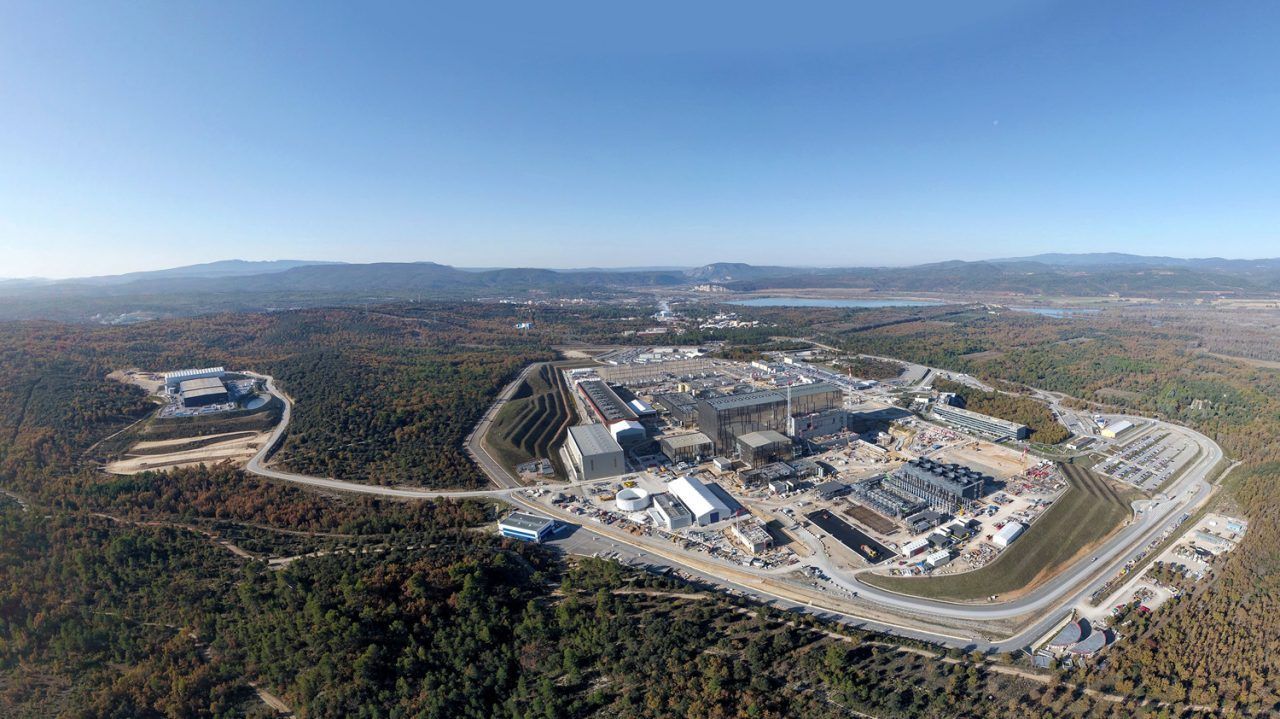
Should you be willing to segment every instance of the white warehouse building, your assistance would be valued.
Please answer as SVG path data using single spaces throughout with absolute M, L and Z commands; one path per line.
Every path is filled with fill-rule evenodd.
M 994 536 L 992 540 L 993 544 L 1001 548 L 1005 548 L 1021 535 L 1026 528 L 1026 525 L 1015 521 L 1010 521 L 1001 528 Z
M 615 440 L 621 445 L 631 446 L 642 442 L 646 439 L 647 435 L 645 428 L 640 422 L 633 420 L 625 420 L 612 423 L 609 426 L 609 431 Z
M 704 485 L 695 478 L 687 476 L 675 479 L 668 483 L 668 489 L 692 514 L 694 522 L 700 526 L 711 524 L 730 517 L 731 513 L 728 507 Z
M 1100 431 L 1103 437 L 1114 439 L 1135 427 L 1133 423 L 1127 420 L 1121 420 L 1109 423 Z
M 937 568 L 949 563 L 952 559 L 949 549 L 942 549 L 928 555 L 925 559 L 925 563 L 931 568 Z

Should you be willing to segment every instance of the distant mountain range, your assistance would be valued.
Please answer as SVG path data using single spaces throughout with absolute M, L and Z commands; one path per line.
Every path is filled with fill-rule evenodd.
M 1216 258 L 1189 259 L 1108 253 L 1052 254 L 983 261 L 947 261 L 906 267 L 804 268 L 721 262 L 694 268 L 648 267 L 603 269 L 459 268 L 430 262 L 350 264 L 295 260 L 260 262 L 232 260 L 160 270 L 64 280 L 17 279 L 0 281 L 0 319 L 23 317 L 83 318 L 138 311 L 165 314 L 187 314 L 224 309 L 259 309 L 404 299 L 545 296 L 602 296 L 648 289 L 684 290 L 710 283 L 738 292 L 781 292 L 791 289 L 843 288 L 873 292 L 921 292 L 1073 297 L 1119 295 L 1151 297 L 1201 297 L 1207 294 L 1280 297 L 1280 259 L 1245 260 Z
M 1199 269 L 1242 272 L 1255 271 L 1272 271 L 1280 269 L 1280 258 L 1252 259 L 1198 258 L 1181 258 L 1161 256 L 1149 256 L 1110 252 L 1106 253 L 1083 253 L 1077 254 L 1051 253 L 992 261 L 996 263 L 1034 263 L 1058 267 L 1180 267 Z

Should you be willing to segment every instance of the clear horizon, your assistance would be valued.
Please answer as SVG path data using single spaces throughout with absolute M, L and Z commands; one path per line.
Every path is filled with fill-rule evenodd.
M 55 281 L 160 271 L 221 262 L 303 262 L 333 264 L 426 263 L 446 264 L 428 260 L 420 260 L 351 262 L 338 260 L 291 258 L 273 258 L 258 260 L 247 260 L 243 258 L 227 258 L 208 262 L 142 267 L 117 272 L 92 275 L 42 276 L 33 275 L 23 276 L 0 275 L 0 280 L 42 280 Z M 640 264 L 564 266 L 526 265 L 448 265 L 461 270 L 517 269 L 522 268 L 547 269 L 555 271 L 570 271 L 599 270 L 612 271 L 659 267 L 685 270 L 712 264 L 739 263 L 738 260 L 728 259 L 694 265 L 666 265 Z M 866 269 L 910 267 L 925 263 L 914 264 L 842 265 L 801 264 L 789 265 L 775 264 L 771 266 L 799 269 Z M 1196 260 L 1219 259 L 1230 261 L 1265 261 L 1280 258 L 1280 254 L 1273 257 L 1232 257 L 1218 256 L 1184 257 L 1166 255 L 1172 260 Z M 986 258 L 987 262 L 1009 259 L 1024 259 L 1021 257 Z M 940 257 L 929 262 L 947 262 L 958 258 Z M 1051 254 L 1079 255 L 1099 253 L 1038 253 Z M 765 266 L 760 263 L 742 263 L 757 266 Z
M 810 267 L 897 266 L 1066 252 L 1114 252 L 1181 257 L 1267 257 L 1276 243 L 1280 104 L 1269 79 L 1280 66 L 1280 6 L 1221 7 L 1189 2 L 1112 4 L 1001 0 L 975 8 L 937 2 L 898 11 L 823 2 L 796 13 L 761 3 L 613 8 L 578 1 L 492 11 L 392 2 L 357 8 L 333 2 L 201 5 L 15 2 L 0 7 L 0 200 L 0 277 L 81 277 L 176 267 L 238 257 L 253 260 L 293 257 L 346 262 L 436 262 L 461 267 L 697 266 L 722 261 Z

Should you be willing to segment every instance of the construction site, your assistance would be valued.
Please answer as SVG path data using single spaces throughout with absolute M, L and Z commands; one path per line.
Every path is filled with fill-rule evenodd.
M 569 427 L 560 457 L 572 485 L 543 492 L 542 499 L 584 520 L 621 528 L 636 535 L 668 540 L 689 551 L 706 552 L 745 565 L 776 569 L 819 555 L 850 571 L 872 568 L 889 576 L 951 575 L 984 567 L 1006 550 L 1066 491 L 1067 483 L 1053 464 L 1027 455 L 1024 450 L 930 422 L 896 405 L 894 382 L 871 383 L 797 360 L 742 362 L 701 356 L 695 351 L 667 352 L 654 348 L 621 352 L 603 358 L 609 365 L 560 367 L 559 383 L 566 389 L 581 424 Z M 768 550 L 744 551 L 732 528 L 744 520 L 760 526 L 769 536 Z M 688 484 L 703 488 L 689 495 Z
M 134 369 L 112 372 L 110 378 L 145 389 L 158 407 L 149 416 L 102 442 L 97 449 L 107 472 L 115 474 L 131 474 L 226 462 L 240 467 L 256 454 L 281 418 L 282 404 L 262 389 L 261 380 L 253 375 L 230 373 L 219 367 L 159 373 Z

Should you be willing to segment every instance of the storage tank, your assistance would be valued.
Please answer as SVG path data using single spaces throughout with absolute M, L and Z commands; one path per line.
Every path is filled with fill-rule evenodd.
M 640 511 L 648 507 L 651 502 L 650 494 L 644 489 L 637 487 L 632 487 L 623 489 L 617 493 L 615 499 L 618 510 L 631 512 Z

